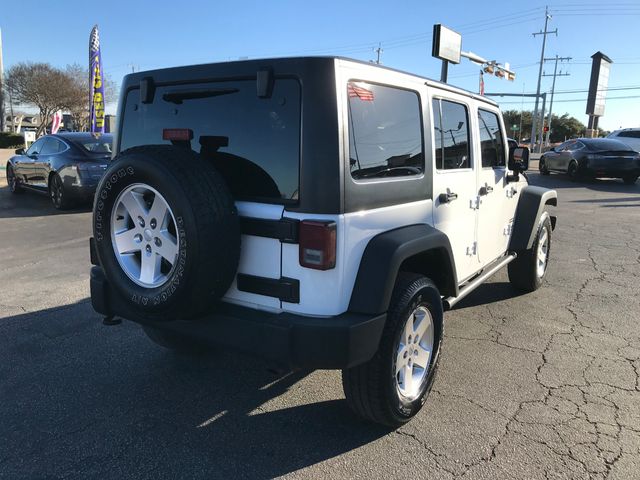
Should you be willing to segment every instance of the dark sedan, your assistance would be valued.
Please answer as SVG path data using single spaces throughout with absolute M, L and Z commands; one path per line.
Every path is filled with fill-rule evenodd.
M 582 177 L 593 178 L 601 177 L 612 178 L 620 178 L 627 184 L 634 184 L 640 175 L 640 154 L 620 141 L 607 138 L 580 138 L 565 142 L 544 154 L 539 160 L 539 169 L 541 174 L 546 175 L 552 172 L 560 172 L 568 174 L 572 178 Z
M 22 149 L 16 150 L 16 155 L 8 160 L 6 176 L 11 193 L 20 193 L 27 189 L 48 194 L 57 210 L 69 208 L 75 204 L 92 200 L 98 182 L 110 162 L 112 149 L 112 134 L 64 133 L 42 136 L 26 150 Z

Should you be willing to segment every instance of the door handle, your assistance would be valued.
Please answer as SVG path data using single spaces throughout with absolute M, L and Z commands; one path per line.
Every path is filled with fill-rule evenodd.
M 454 200 L 458 198 L 458 196 L 456 193 L 450 192 L 449 191 L 445 193 L 440 193 L 439 198 L 440 203 L 449 203 Z
M 481 188 L 479 194 L 482 196 L 487 195 L 492 192 L 493 192 L 493 187 L 489 186 L 490 185 L 486 185 L 482 187 Z

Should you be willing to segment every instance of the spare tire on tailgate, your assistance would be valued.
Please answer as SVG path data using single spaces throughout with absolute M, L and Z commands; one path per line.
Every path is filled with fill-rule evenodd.
M 233 199 L 221 175 L 196 153 L 189 149 L 164 145 L 136 147 L 126 150 L 116 157 L 105 173 L 98 187 L 94 201 L 93 230 L 98 257 L 109 282 L 136 314 L 151 320 L 167 320 L 192 317 L 202 312 L 226 292 L 235 277 L 240 253 L 240 233 L 239 220 Z

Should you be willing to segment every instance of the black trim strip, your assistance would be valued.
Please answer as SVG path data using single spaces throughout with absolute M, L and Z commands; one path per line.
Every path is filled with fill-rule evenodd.
M 247 235 L 251 235 L 269 238 L 279 239 L 283 243 L 297 244 L 299 236 L 298 220 L 285 218 L 276 220 L 248 217 L 240 217 L 241 233 Z
M 283 277 L 279 279 L 269 278 L 238 273 L 237 276 L 237 286 L 238 290 L 246 292 L 278 298 L 282 301 L 290 303 L 300 303 L 299 288 L 299 280 Z
M 90 237 L 89 241 L 90 245 L 90 260 L 92 265 L 98 266 L 100 265 L 99 260 L 97 255 L 97 251 L 94 237 Z

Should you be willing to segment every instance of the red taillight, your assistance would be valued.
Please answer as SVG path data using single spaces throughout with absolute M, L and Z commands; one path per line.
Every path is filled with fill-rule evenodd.
M 163 140 L 174 141 L 189 141 L 193 139 L 193 131 L 190 129 L 163 129 L 163 133 L 162 136 Z
M 314 269 L 322 270 L 326 270 L 334 268 L 336 263 L 336 223 L 331 221 L 321 221 L 305 220 L 300 223 L 299 230 L 299 262 L 301 266 Z

